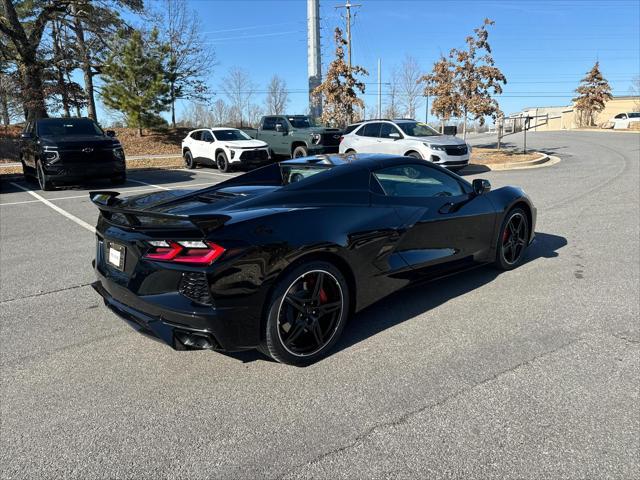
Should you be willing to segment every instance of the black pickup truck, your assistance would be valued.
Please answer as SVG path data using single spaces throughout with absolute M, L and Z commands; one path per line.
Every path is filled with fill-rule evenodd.
M 259 129 L 244 129 L 245 132 L 253 138 L 261 140 L 268 144 L 273 154 L 295 158 L 324 153 L 337 153 L 341 134 L 341 130 L 316 126 L 310 117 L 305 115 L 273 115 L 262 117 Z

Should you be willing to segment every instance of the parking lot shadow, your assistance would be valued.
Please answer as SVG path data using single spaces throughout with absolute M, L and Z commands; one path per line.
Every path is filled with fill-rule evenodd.
M 352 346 L 385 330 L 439 306 L 454 298 L 486 285 L 503 273 L 489 266 L 484 266 L 438 280 L 437 288 L 428 289 L 429 282 L 419 282 L 394 293 L 359 312 L 348 323 L 339 342 L 330 355 Z M 543 258 L 554 258 L 558 256 L 557 251 L 567 245 L 566 238 L 551 234 L 536 232 L 536 238 L 533 244 L 527 249 L 524 264 Z M 257 351 L 223 353 L 245 363 L 258 360 L 273 361 Z
M 483 266 L 463 273 L 457 274 L 438 280 L 437 288 L 428 289 L 429 283 L 425 282 L 414 284 L 387 297 L 366 308 L 354 316 L 347 325 L 339 342 L 333 353 L 350 347 L 368 338 L 441 305 L 454 298 L 465 294 L 491 282 L 500 275 L 509 273 L 499 271 L 489 266 Z M 535 241 L 526 251 L 525 264 L 541 258 L 554 258 L 558 256 L 557 251 L 568 244 L 564 237 L 550 234 L 537 232 Z

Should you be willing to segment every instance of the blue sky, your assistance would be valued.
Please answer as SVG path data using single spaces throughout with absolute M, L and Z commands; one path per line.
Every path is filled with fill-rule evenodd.
M 400 65 L 406 55 L 412 55 L 427 72 L 441 53 L 447 53 L 451 47 L 464 47 L 464 38 L 488 16 L 496 22 L 489 35 L 496 62 L 509 81 L 499 102 L 506 114 L 530 106 L 567 105 L 579 81 L 598 59 L 615 95 L 629 95 L 633 76 L 640 76 L 640 0 L 579 1 L 575 0 L 529 1 L 490 0 L 486 1 L 351 0 L 359 5 L 353 26 L 353 62 L 370 70 L 365 100 L 373 115 L 376 102 L 377 59 L 382 58 L 382 82 L 386 82 L 393 67 Z M 198 12 L 207 44 L 215 50 L 218 64 L 208 82 L 214 92 L 219 92 L 222 79 L 231 66 L 240 66 L 248 71 L 259 90 L 264 90 L 274 72 L 286 79 L 290 94 L 289 112 L 302 114 L 307 110 L 306 0 L 271 1 L 267 0 L 189 0 L 191 7 Z M 342 11 L 334 7 L 345 2 L 336 0 L 320 0 L 323 47 L 323 73 L 333 56 L 333 28 L 344 25 Z M 254 103 L 263 103 L 263 97 L 260 93 L 254 97 Z M 419 111 L 424 119 L 424 106 Z

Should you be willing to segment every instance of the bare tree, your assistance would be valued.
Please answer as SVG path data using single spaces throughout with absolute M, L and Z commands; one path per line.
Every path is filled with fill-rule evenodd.
M 229 111 L 231 120 L 236 124 L 242 126 L 244 121 L 248 116 L 248 112 L 251 101 L 256 89 L 254 84 L 251 80 L 248 72 L 240 67 L 232 67 L 224 78 L 221 87 L 229 102 Z
M 215 116 L 209 109 L 207 105 L 196 102 L 191 102 L 185 109 L 180 123 L 185 126 L 190 127 L 210 127 L 215 125 Z
M 212 46 L 206 44 L 201 33 L 201 23 L 200 18 L 195 11 L 189 10 L 186 0 L 163 0 L 159 28 L 163 33 L 161 38 L 169 47 L 168 79 L 170 88 L 171 106 L 171 123 L 175 128 L 175 105 L 177 100 L 186 99 L 206 104 L 209 98 L 209 89 L 205 80 L 210 76 L 215 63 L 215 54 Z
M 221 126 L 226 125 L 229 121 L 229 109 L 225 102 L 221 99 L 219 99 L 214 102 L 212 107 L 213 125 L 217 126 Z
M 391 74 L 389 85 L 387 93 L 386 98 L 385 108 L 383 116 L 391 119 L 397 118 L 401 116 L 399 101 L 399 77 L 398 72 L 395 68 Z
M 277 75 L 273 75 L 267 88 L 267 94 L 265 102 L 266 114 L 271 115 L 280 115 L 284 113 L 288 100 L 288 94 L 286 81 Z
M 0 118 L 5 126 L 7 126 L 20 117 L 22 113 L 22 106 L 20 100 L 20 91 L 19 82 L 17 76 L 17 72 L 3 72 L 1 67 L 0 69 Z
M 421 103 L 421 99 L 423 94 L 423 89 L 419 83 L 422 73 L 416 60 L 410 56 L 406 56 L 399 73 L 399 83 L 400 103 L 404 111 L 404 115 L 410 118 L 416 118 L 417 109 Z
M 259 105 L 255 104 L 251 104 L 248 108 L 247 117 L 249 126 L 253 127 L 257 127 L 264 112 L 263 108 Z

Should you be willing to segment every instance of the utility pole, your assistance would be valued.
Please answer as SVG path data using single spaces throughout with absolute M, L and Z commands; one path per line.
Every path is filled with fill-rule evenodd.
M 379 57 L 378 62 L 378 84 L 377 105 L 377 118 L 382 118 L 382 106 L 381 79 L 381 60 Z
M 320 118 L 322 114 L 322 102 L 320 96 L 313 95 L 313 91 L 321 84 L 322 77 L 321 68 L 320 27 L 320 11 L 319 0 L 307 0 L 307 20 L 308 52 L 308 88 L 309 110 L 310 115 L 314 118 Z
M 349 0 L 346 0 L 345 5 L 338 6 L 334 7 L 337 9 L 341 8 L 345 8 L 346 12 L 346 28 L 348 51 L 348 62 L 349 72 L 351 72 L 352 62 L 352 53 L 351 30 L 351 7 L 361 7 L 361 4 L 351 4 Z

